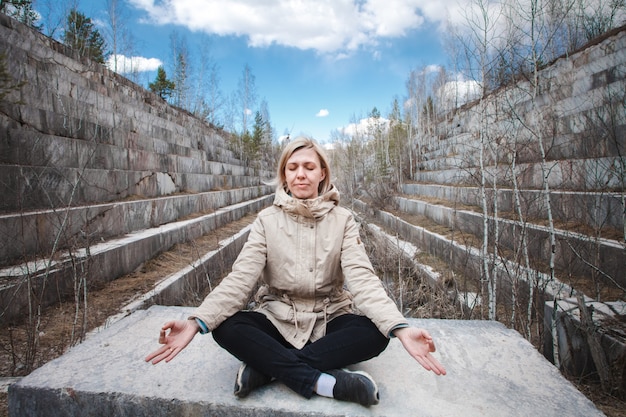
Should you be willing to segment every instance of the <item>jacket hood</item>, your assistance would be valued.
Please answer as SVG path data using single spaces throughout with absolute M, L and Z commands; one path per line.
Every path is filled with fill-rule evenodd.
M 287 213 L 300 215 L 307 218 L 318 219 L 323 217 L 336 206 L 339 204 L 340 196 L 339 192 L 333 184 L 330 189 L 319 197 L 312 199 L 303 200 L 290 196 L 285 189 L 281 187 L 277 189 L 273 205 L 281 208 Z

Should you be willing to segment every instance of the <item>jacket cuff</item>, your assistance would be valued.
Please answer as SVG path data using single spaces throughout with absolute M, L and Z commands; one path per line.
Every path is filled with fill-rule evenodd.
M 207 325 L 200 319 L 196 317 L 195 320 L 199 326 L 200 328 L 200 333 L 203 334 L 207 334 L 209 331 Z
M 409 327 L 409 324 L 407 323 L 404 323 L 394 326 L 389 332 L 388 338 L 394 338 L 396 337 L 393 332 L 397 329 Z

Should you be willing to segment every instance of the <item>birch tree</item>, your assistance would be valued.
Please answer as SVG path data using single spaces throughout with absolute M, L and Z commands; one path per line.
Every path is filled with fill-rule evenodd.
M 198 93 L 195 98 L 193 112 L 197 116 L 205 120 L 210 124 L 217 127 L 223 127 L 224 125 L 222 114 L 224 110 L 225 100 L 220 84 L 221 83 L 218 64 L 211 55 L 210 46 L 210 41 L 207 39 L 203 39 L 200 49 L 200 58 L 199 71 L 196 90 Z
M 433 69 L 423 66 L 410 71 L 406 84 L 407 96 L 405 103 L 405 111 L 409 126 L 409 132 L 407 139 L 411 147 L 416 146 L 416 154 L 415 163 L 419 171 L 422 160 L 422 155 L 429 146 L 432 134 L 432 124 L 429 116 L 432 112 L 432 98 L 428 98 L 432 96 L 432 89 L 428 80 L 429 75 Z M 413 171 L 410 176 L 414 176 Z
M 528 89 L 525 93 L 530 100 L 531 106 L 527 115 L 517 115 L 527 129 L 531 142 L 535 144 L 539 157 L 539 162 L 542 175 L 542 184 L 541 189 L 546 211 L 549 235 L 549 247 L 550 251 L 548 273 L 549 281 L 543 284 L 547 285 L 555 281 L 556 277 L 555 259 L 556 255 L 556 230 L 552 210 L 550 178 L 552 167 L 547 158 L 546 144 L 550 141 L 550 121 L 551 113 L 548 109 L 540 107 L 538 99 L 540 86 L 540 71 L 552 48 L 551 42 L 553 38 L 555 26 L 546 24 L 546 5 L 540 0 L 530 0 L 523 4 L 511 3 L 507 13 L 509 17 L 508 24 L 520 33 L 520 39 L 525 43 L 519 51 L 525 51 L 525 67 L 527 71 Z M 554 316 L 552 328 L 553 352 L 553 360 L 556 366 L 560 366 L 558 343 L 558 337 L 555 324 L 556 316 Z M 558 312 L 558 297 L 554 297 L 554 315 Z
M 392 108 L 388 118 L 389 122 L 388 133 L 388 144 L 391 164 L 393 168 L 395 177 L 395 182 L 401 187 L 405 179 L 409 174 L 407 168 L 408 160 L 405 155 L 410 154 L 410 148 L 406 141 L 407 133 L 406 124 L 404 123 L 400 104 L 398 98 L 395 98 L 392 103 Z
M 463 41 L 467 67 L 474 81 L 480 85 L 483 92 L 477 106 L 479 125 L 477 133 L 479 145 L 479 162 L 478 173 L 479 188 L 482 210 L 482 222 L 483 226 L 481 253 L 482 264 L 481 269 L 481 282 L 487 285 L 488 317 L 491 321 L 496 319 L 497 292 L 497 275 L 492 272 L 492 256 L 489 251 L 490 232 L 489 225 L 489 206 L 486 192 L 488 177 L 486 162 L 486 152 L 490 144 L 490 130 L 494 115 L 489 113 L 489 106 L 485 93 L 488 89 L 488 83 L 492 76 L 494 64 L 493 53 L 497 44 L 495 38 L 498 30 L 496 30 L 501 13 L 497 6 L 490 7 L 489 3 L 484 0 L 476 0 L 466 11 L 465 18 L 468 35 Z
M 257 98 L 256 78 L 254 75 L 250 66 L 246 64 L 243 69 L 239 80 L 238 81 L 237 98 L 240 112 L 241 130 L 242 133 L 247 132 L 249 128 L 249 119 L 253 109 L 256 104 Z
M 243 145 L 242 140 L 243 136 L 249 133 L 249 120 L 257 100 L 257 93 L 255 77 L 250 66 L 246 64 L 243 69 L 240 77 L 238 81 L 238 86 L 234 96 L 237 116 L 240 123 L 240 130 L 239 138 L 236 144 L 237 150 L 241 156 L 243 153 Z
M 187 110 L 192 111 L 190 103 L 191 101 L 190 93 L 191 89 L 190 83 L 192 70 L 191 59 L 188 46 L 185 38 L 180 36 L 177 32 L 173 32 L 170 37 L 170 41 L 173 60 L 172 80 L 175 86 L 172 92 L 171 100 L 173 105 Z
M 118 72 L 118 56 L 120 48 L 120 39 L 122 27 L 122 18 L 119 0 L 107 0 L 106 2 L 107 14 L 109 26 L 108 35 L 109 43 L 111 50 L 111 54 L 113 65 L 112 69 L 114 72 Z

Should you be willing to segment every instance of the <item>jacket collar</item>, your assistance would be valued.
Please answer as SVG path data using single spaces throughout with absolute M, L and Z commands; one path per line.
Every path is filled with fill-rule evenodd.
M 315 199 L 311 199 L 303 200 L 295 198 L 288 194 L 284 188 L 279 187 L 276 192 L 274 201 L 274 205 L 279 207 L 289 214 L 295 214 L 303 216 L 307 218 L 318 219 L 324 216 L 336 206 L 339 202 L 340 196 L 338 190 L 332 184 L 329 190 Z

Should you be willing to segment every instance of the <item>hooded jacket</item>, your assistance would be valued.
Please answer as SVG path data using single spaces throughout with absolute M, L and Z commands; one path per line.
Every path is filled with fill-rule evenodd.
M 384 335 L 388 336 L 394 328 L 407 325 L 407 321 L 387 294 L 380 280 L 375 274 L 360 237 L 358 227 L 350 211 L 339 206 L 339 192 L 332 185 L 330 190 L 315 199 L 305 200 L 293 198 L 283 189 L 278 189 L 272 206 L 261 211 L 252 225 L 247 241 L 233 265 L 231 271 L 205 299 L 190 317 L 200 319 L 210 332 L 229 317 L 244 308 L 252 292 L 257 289 L 254 310 L 266 315 L 286 340 L 298 349 L 324 336 L 327 323 L 338 315 L 357 312 L 368 317 Z

